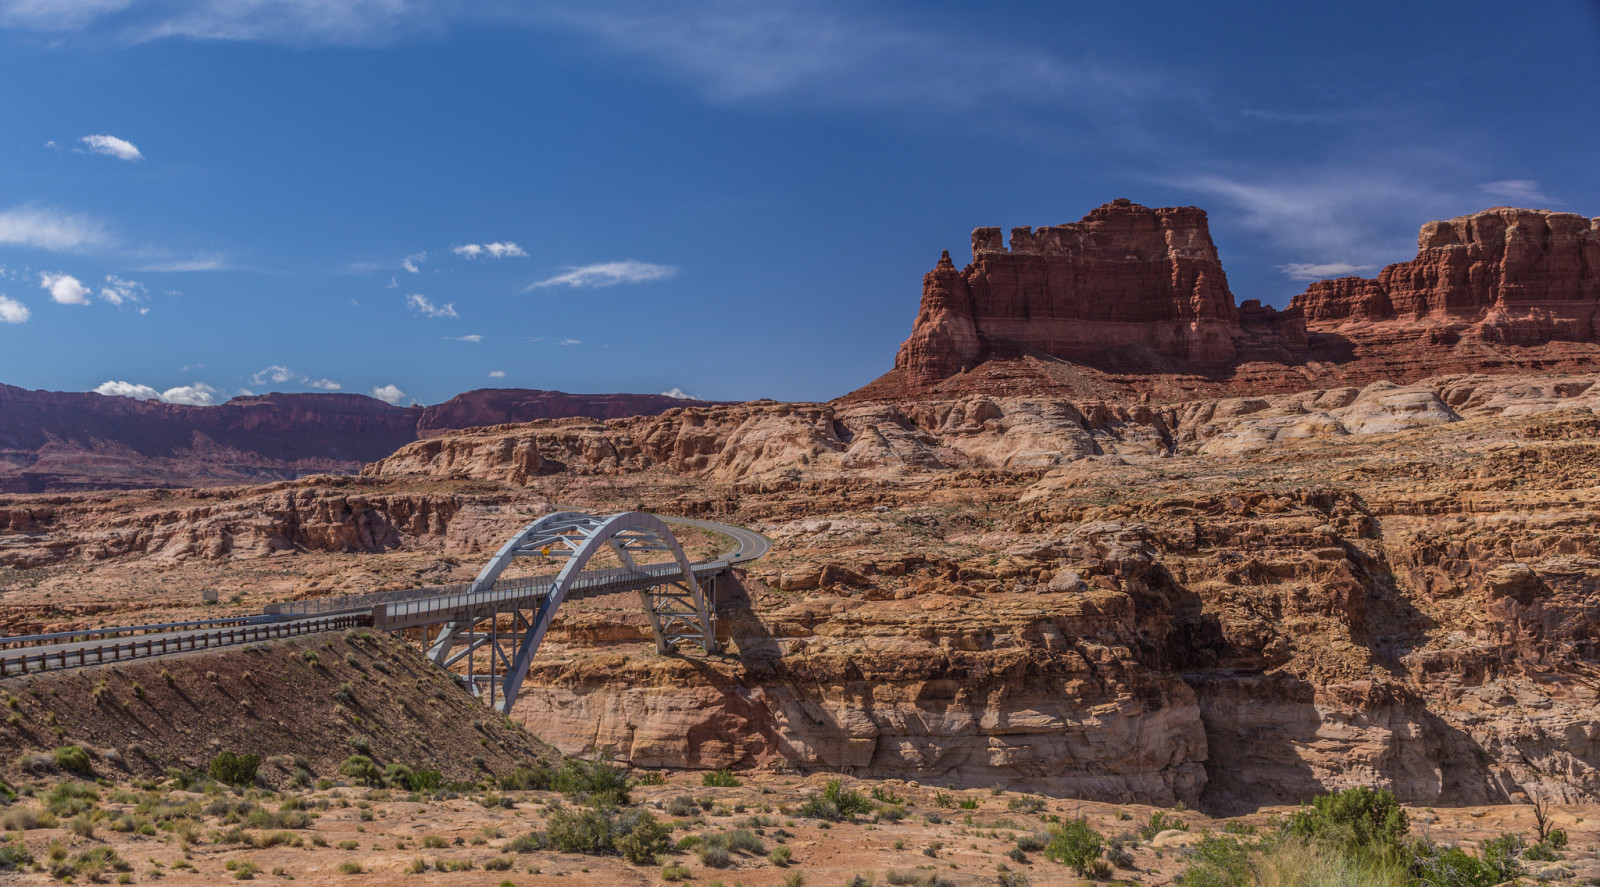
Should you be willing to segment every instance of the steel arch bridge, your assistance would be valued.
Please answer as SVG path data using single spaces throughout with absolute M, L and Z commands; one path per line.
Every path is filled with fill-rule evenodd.
M 632 511 L 603 517 L 576 511 L 558 511 L 527 524 L 500 548 L 471 583 L 269 604 L 261 614 L 191 622 L 111 627 L 0 639 L 0 675 L 81 667 L 364 625 L 418 639 L 434 663 L 455 673 L 462 683 L 497 711 L 510 712 L 532 660 L 562 602 L 635 591 L 649 620 L 658 652 L 664 655 L 686 641 L 716 653 L 715 594 L 719 578 L 736 566 L 767 554 L 771 544 L 757 533 L 732 525 Z M 709 560 L 690 562 L 669 524 L 705 529 L 732 539 L 734 547 Z M 500 577 L 519 556 L 566 560 L 558 574 L 508 579 Z M 614 555 L 619 566 L 590 568 L 590 560 L 606 551 Z M 641 562 L 642 558 L 666 555 L 665 561 Z

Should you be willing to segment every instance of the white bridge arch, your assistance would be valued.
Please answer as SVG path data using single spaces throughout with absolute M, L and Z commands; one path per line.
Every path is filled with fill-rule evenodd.
M 525 526 L 496 553 L 466 590 L 463 597 L 482 604 L 466 606 L 429 636 L 427 654 L 437 665 L 449 669 L 466 660 L 468 684 L 498 711 L 510 712 L 534 656 L 560 605 L 570 598 L 637 590 L 653 632 L 658 653 L 666 654 L 682 641 L 694 642 L 709 654 L 719 651 L 712 615 L 692 565 L 666 521 L 645 512 L 625 512 L 604 518 L 581 512 L 566 511 L 549 514 Z M 527 589 L 531 594 L 516 594 L 516 579 L 497 588 L 498 577 L 518 557 L 566 558 L 566 563 L 548 587 Z M 584 572 L 592 557 L 608 548 L 617 555 L 621 568 Z M 647 552 L 669 552 L 672 562 L 639 566 L 635 556 Z M 491 655 L 487 675 L 476 674 L 477 652 L 486 647 Z M 512 624 L 510 633 L 499 630 L 508 616 Z

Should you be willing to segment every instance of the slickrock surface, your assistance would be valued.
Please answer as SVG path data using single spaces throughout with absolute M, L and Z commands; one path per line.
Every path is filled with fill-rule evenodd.
M 469 579 L 510 532 L 551 504 L 712 516 L 768 533 L 776 550 L 718 593 L 725 656 L 656 657 L 635 597 L 623 596 L 563 608 L 512 715 L 565 753 L 608 745 L 638 765 L 823 770 L 977 788 L 996 784 L 1116 802 L 1185 803 L 1225 812 L 1299 800 L 1328 787 L 1379 782 L 1416 804 L 1496 804 L 1536 791 L 1577 802 L 1600 790 L 1594 602 L 1600 583 L 1600 414 L 1596 376 L 1474 376 L 1168 404 L 970 396 L 905 404 L 705 406 L 610 422 L 559 420 L 450 433 L 409 445 L 357 478 L 159 497 L 152 493 L 0 498 L 0 601 L 8 625 L 38 630 L 114 619 L 118 610 L 175 613 L 209 587 L 223 589 L 218 614 L 281 598 Z
M 87 393 L 32 391 L 0 384 L 0 492 L 38 492 L 258 483 L 322 473 L 353 473 L 411 441 L 447 430 L 500 423 L 580 416 L 607 418 L 652 414 L 683 405 L 684 400 L 658 395 L 580 395 L 524 389 L 478 389 L 431 407 L 400 408 L 366 396 L 330 393 L 241 396 L 216 406 L 198 407 Z
M 1502 207 L 1421 227 L 1418 259 L 1389 266 L 1376 279 L 1346 278 L 1315 283 L 1281 312 L 1250 299 L 1236 306 L 1201 210 L 1191 207 L 1151 209 L 1120 200 L 1094 210 L 1079 223 L 1013 231 L 1009 251 L 995 227 L 973 232 L 972 263 L 959 271 L 946 253 L 924 279 L 921 308 L 891 372 L 842 400 L 896 402 L 927 396 L 1049 393 L 1165 402 L 1230 394 L 1256 395 L 1386 381 L 1405 382 L 1447 373 L 1589 369 L 1600 356 L 1600 222 L 1574 214 Z

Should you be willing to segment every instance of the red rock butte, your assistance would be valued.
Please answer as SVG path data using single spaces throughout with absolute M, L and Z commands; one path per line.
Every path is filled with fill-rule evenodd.
M 924 278 L 920 313 L 890 372 L 850 398 L 881 398 L 967 390 L 1064 390 L 1181 399 L 1187 396 L 1295 390 L 1384 379 L 1404 382 L 1439 373 L 1544 368 L 1586 369 L 1600 354 L 1600 220 L 1567 213 L 1502 207 L 1422 226 L 1417 259 L 1387 267 L 1376 279 L 1348 278 L 1318 282 L 1280 311 L 1252 299 L 1236 305 L 1202 209 L 1192 207 L 1148 208 L 1121 198 L 1092 211 L 1076 224 L 1013 228 L 1008 250 L 998 228 L 977 228 L 972 235 L 972 263 L 958 271 L 947 252 Z

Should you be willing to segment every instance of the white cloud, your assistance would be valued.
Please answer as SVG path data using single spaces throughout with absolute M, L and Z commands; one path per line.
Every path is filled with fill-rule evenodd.
M 467 335 L 450 337 L 444 337 L 446 340 L 473 343 L 480 343 L 484 337 L 480 334 L 471 334 Z
M 489 373 L 489 377 L 498 379 L 507 377 L 505 371 L 500 370 L 496 370 Z
M 410 273 L 415 274 L 420 272 L 419 264 L 426 260 L 427 253 L 423 251 L 406 256 L 402 261 L 402 266 L 404 270 Z
M 394 289 L 398 288 L 397 276 L 392 275 L 390 281 L 385 286 L 386 289 Z
M 41 288 L 49 291 L 53 300 L 58 303 L 69 305 L 89 305 L 89 290 L 76 277 L 63 273 L 52 273 L 44 272 L 39 275 Z
M 147 289 L 140 282 L 122 279 L 116 276 L 107 274 L 105 278 L 105 284 L 101 289 L 100 296 L 106 301 L 118 307 L 128 303 L 142 302 Z
M 423 294 L 411 294 L 406 297 L 406 302 L 413 312 L 419 315 L 432 318 L 446 317 L 455 318 L 459 316 L 454 308 L 453 303 L 447 303 L 443 305 L 436 305 Z
M 575 338 L 564 338 L 559 340 L 558 344 L 564 346 L 571 346 L 581 344 L 583 341 Z
M 529 285 L 524 291 L 551 286 L 590 287 L 604 287 L 622 284 L 633 284 L 672 278 L 679 270 L 674 266 L 653 264 L 629 260 L 625 261 L 602 263 L 570 268 L 566 273 Z
M 109 245 L 110 239 L 100 223 L 85 216 L 61 212 L 32 205 L 24 205 L 0 212 L 0 245 L 15 245 L 57 252 L 72 252 Z
M 342 385 L 334 380 L 324 378 L 305 382 L 309 387 L 321 390 L 332 391 L 337 391 L 342 389 Z
M 1341 277 L 1354 276 L 1361 273 L 1374 270 L 1377 266 L 1373 265 L 1360 265 L 1343 262 L 1321 264 L 1293 263 L 1277 266 L 1279 270 L 1292 279 L 1312 281 Z
M 486 255 L 496 259 L 522 257 L 527 257 L 528 253 L 516 244 L 512 242 L 492 242 L 483 244 L 470 243 L 452 248 L 452 252 L 459 256 L 470 260 Z
M 383 401 L 392 405 L 396 405 L 405 398 L 405 393 L 396 386 L 392 384 L 388 384 L 380 387 L 375 387 L 369 392 L 370 396 Z
M 168 403 L 195 406 L 210 406 L 215 404 L 215 395 L 220 393 L 220 389 L 201 383 L 171 388 L 164 391 L 158 391 L 151 386 L 121 381 L 106 381 L 94 389 L 96 393 L 106 396 L 116 396 L 147 400 L 153 399 Z
M 674 387 L 666 391 L 660 392 L 664 396 L 685 400 L 699 400 L 701 399 L 685 392 L 680 387 Z
M 280 384 L 304 378 L 285 366 L 279 365 L 271 365 L 256 373 L 251 378 L 251 383 L 258 386 L 271 383 Z
M 215 404 L 215 396 L 221 390 L 202 383 L 196 383 L 189 386 L 182 386 L 169 389 L 163 392 L 160 396 L 162 400 L 168 403 L 196 406 L 210 406 Z
M 31 315 L 30 310 L 23 304 L 0 293 L 0 322 L 11 324 L 21 324 L 27 322 Z
M 1489 195 L 1515 201 L 1524 205 L 1551 205 L 1559 202 L 1541 193 L 1537 181 L 1526 179 L 1512 179 L 1479 184 L 1479 190 Z
M 83 137 L 79 140 L 85 145 L 89 153 L 100 154 L 131 162 L 140 161 L 145 159 L 137 147 L 129 141 L 107 134 L 97 134 Z

